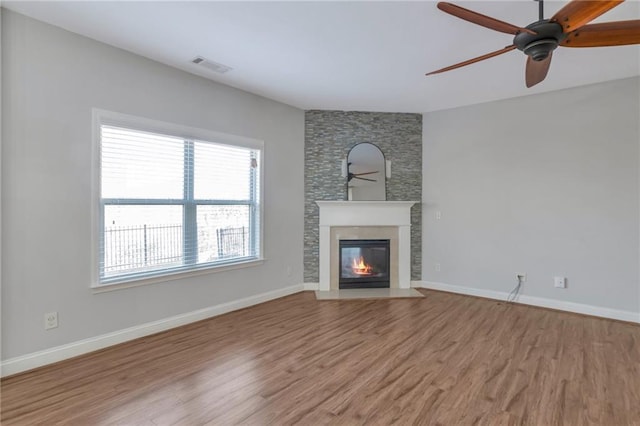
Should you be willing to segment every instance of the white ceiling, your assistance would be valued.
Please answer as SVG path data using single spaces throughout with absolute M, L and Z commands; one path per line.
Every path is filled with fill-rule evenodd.
M 525 56 L 518 50 L 460 69 L 427 77 L 425 73 L 511 45 L 512 37 L 458 19 L 438 10 L 432 1 L 388 2 L 270 2 L 156 1 L 134 2 L 113 1 L 103 2 L 3 2 L 6 8 L 198 75 L 304 109 L 404 112 L 425 112 L 513 97 L 640 75 L 640 46 L 631 46 L 581 49 L 559 48 L 555 53 L 547 80 L 531 89 L 526 89 L 524 83 Z M 533 0 L 455 2 L 456 4 L 516 25 L 524 26 L 537 20 L 538 6 Z M 640 19 L 640 3 L 631 0 L 606 13 L 594 22 Z M 227 74 L 216 74 L 189 62 L 197 55 L 233 67 Z M 552 15 L 567 2 L 547 1 L 545 5 L 545 18 Z

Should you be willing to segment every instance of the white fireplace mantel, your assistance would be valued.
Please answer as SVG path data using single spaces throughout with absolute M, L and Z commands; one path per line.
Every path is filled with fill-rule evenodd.
M 320 209 L 319 216 L 319 291 L 327 291 L 331 290 L 331 264 L 332 252 L 331 229 L 335 227 L 393 227 L 397 229 L 398 239 L 398 288 L 410 288 L 411 270 L 410 228 L 411 224 L 410 209 L 417 201 L 316 201 Z

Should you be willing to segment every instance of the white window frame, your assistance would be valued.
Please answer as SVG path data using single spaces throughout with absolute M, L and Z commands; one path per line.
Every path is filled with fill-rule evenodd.
M 92 266 L 93 276 L 91 287 L 97 292 L 149 284 L 234 269 L 256 266 L 264 262 L 264 159 L 264 142 L 260 140 L 175 124 L 94 108 L 92 112 L 93 145 L 92 184 Z M 101 212 L 103 208 L 101 194 L 101 125 L 108 125 L 178 137 L 187 140 L 197 140 L 230 145 L 253 149 L 260 151 L 259 183 L 257 196 L 258 202 L 257 222 L 258 230 L 257 235 L 258 241 L 257 245 L 258 255 L 248 260 L 244 259 L 232 260 L 211 264 L 194 265 L 187 270 L 168 271 L 155 271 L 153 276 L 139 276 L 125 277 L 105 283 L 101 283 L 99 267 L 100 263 L 102 234 Z

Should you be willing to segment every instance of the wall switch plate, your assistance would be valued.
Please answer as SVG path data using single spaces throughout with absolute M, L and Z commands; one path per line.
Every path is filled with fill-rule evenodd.
M 556 276 L 555 278 L 554 276 L 554 286 L 557 288 L 566 288 L 566 278 L 564 277 L 560 277 Z
M 436 220 L 440 220 L 442 215 L 441 216 L 441 211 L 436 211 Z
M 51 313 L 46 313 L 44 316 L 45 330 L 53 329 L 58 327 L 58 313 L 56 312 L 49 312 Z
M 435 263 L 435 271 L 439 272 L 441 271 L 441 267 L 440 263 Z

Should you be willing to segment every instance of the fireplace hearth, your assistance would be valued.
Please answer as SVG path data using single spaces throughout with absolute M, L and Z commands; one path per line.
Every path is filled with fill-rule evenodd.
M 359 239 L 357 240 L 339 240 L 339 289 L 370 288 L 390 288 L 390 240 L 374 239 Z

